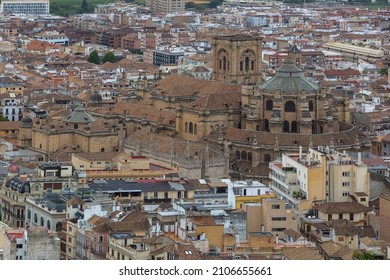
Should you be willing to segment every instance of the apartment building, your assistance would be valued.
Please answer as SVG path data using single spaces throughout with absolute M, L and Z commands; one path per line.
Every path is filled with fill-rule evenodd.
M 277 236 L 282 239 L 286 238 L 285 231 L 291 229 L 297 232 L 298 228 L 298 223 L 294 212 L 292 209 L 292 205 L 282 200 L 275 198 L 267 198 L 263 200 L 261 205 L 248 205 L 246 209 L 247 211 L 247 234 L 258 231 L 263 232 L 270 232 L 273 236 Z
M 50 0 L 3 0 L 2 2 L 1 0 L 0 11 L 2 13 L 9 13 L 7 12 L 14 13 L 22 14 L 41 15 L 48 15 L 50 12 Z
M 350 196 L 353 196 L 355 200 L 367 206 L 369 195 L 369 174 L 367 166 L 362 162 L 360 153 L 358 153 L 358 158 L 354 159 L 344 152 L 340 153 L 328 147 L 321 146 L 316 149 L 310 148 L 308 152 L 304 155 L 300 152 L 299 154 L 283 154 L 282 161 L 271 162 L 270 185 L 271 189 L 280 197 L 292 204 L 296 210 L 305 211 L 311 208 L 312 204 L 317 201 L 346 202 L 350 201 Z
M 0 102 L 0 108 L 2 115 L 2 116 L 6 117 L 9 121 L 19 121 L 22 119 L 23 115 L 22 116 L 23 108 L 22 100 L 21 96 L 11 92 L 12 93 L 5 93 L 2 95 L 2 99 Z
M 270 162 L 270 166 L 271 172 L 269 176 L 271 180 L 270 184 L 270 188 L 276 193 L 278 197 L 286 201 L 292 205 L 295 210 L 300 211 L 304 211 L 310 208 L 314 200 L 324 200 L 326 197 L 326 162 L 325 155 L 314 155 L 311 148 L 309 153 L 303 155 L 301 147 L 299 154 L 283 154 L 281 161 Z
M 183 12 L 185 9 L 185 1 L 183 0 L 146 0 L 145 2 L 145 6 L 150 8 L 151 12 L 154 13 L 166 13 Z

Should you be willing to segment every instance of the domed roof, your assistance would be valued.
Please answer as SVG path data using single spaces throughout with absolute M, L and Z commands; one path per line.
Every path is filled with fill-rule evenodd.
M 25 193 L 29 193 L 30 191 L 30 184 L 28 181 L 24 181 L 19 178 L 12 178 L 6 182 L 6 187 L 18 192 L 22 194 Z
M 103 100 L 101 95 L 99 93 L 95 93 L 91 95 L 89 99 L 90 104 L 91 103 L 98 104 L 102 103 Z
M 33 124 L 33 120 L 28 116 L 24 117 L 21 120 L 20 126 L 25 127 L 31 127 Z
M 8 172 L 11 173 L 19 173 L 20 168 L 19 166 L 15 164 L 11 164 L 8 168 Z
M 317 93 L 319 90 L 319 86 L 312 82 L 310 80 L 303 76 L 303 70 L 295 66 L 295 63 L 290 59 L 285 59 L 282 67 L 276 70 L 276 75 L 272 78 L 264 82 L 259 86 L 260 90 L 277 91 L 286 94 L 295 94 L 305 90 L 308 93 Z

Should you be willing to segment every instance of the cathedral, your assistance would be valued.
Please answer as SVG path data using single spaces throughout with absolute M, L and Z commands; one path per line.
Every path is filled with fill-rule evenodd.
M 253 82 L 249 79 L 242 79 L 241 106 L 241 112 L 240 125 L 226 127 L 205 137 L 210 142 L 219 143 L 229 160 L 229 166 L 230 174 L 242 178 L 254 177 L 261 180 L 267 180 L 269 171 L 268 166 L 270 162 L 281 156 L 282 152 L 291 152 L 298 151 L 300 146 L 304 148 L 319 146 L 330 146 L 336 149 L 358 151 L 370 148 L 370 143 L 366 135 L 350 123 L 349 100 L 347 96 L 337 99 L 332 96 L 329 89 L 321 88 L 316 82 L 305 77 L 303 70 L 299 68 L 300 62 L 299 52 L 293 47 L 288 57 L 272 78 L 264 81 L 260 79 L 262 73 L 255 73 L 260 78 L 252 80 L 257 82 Z M 222 52 L 226 55 L 227 65 L 232 65 L 231 61 L 241 61 L 235 68 L 240 69 L 241 62 L 245 64 L 246 59 L 245 54 L 257 49 L 259 40 L 248 39 L 255 45 L 251 47 L 246 45 L 239 56 L 235 53 L 226 51 L 226 44 L 214 44 L 214 55 Z M 220 79 L 219 68 L 217 67 L 215 79 Z M 256 65 L 261 62 L 254 61 Z M 214 58 L 220 60 L 219 56 Z
M 301 53 L 294 46 L 290 51 L 289 57 L 271 78 L 265 78 L 263 69 L 260 37 L 238 35 L 236 36 L 218 36 L 213 39 L 213 80 L 205 80 L 172 74 L 163 79 L 148 80 L 140 76 L 136 84 L 136 97 L 128 100 L 120 100 L 120 94 L 114 104 L 104 105 L 101 98 L 95 94 L 91 96 L 86 108 L 81 105 L 75 106 L 67 116 L 34 121 L 27 117 L 21 121 L 19 139 L 23 146 L 47 153 L 65 151 L 73 153 L 82 152 L 116 151 L 123 149 L 134 154 L 143 155 L 173 164 L 182 169 L 182 175 L 193 178 L 206 177 L 225 177 L 229 175 L 235 178 L 246 179 L 253 178 L 264 182 L 268 182 L 269 162 L 279 158 L 284 152 L 298 152 L 301 147 L 305 149 L 318 146 L 328 146 L 335 149 L 359 151 L 369 149 L 371 145 L 369 138 L 350 122 L 349 100 L 347 96 L 335 98 L 327 88 L 321 88 L 316 81 L 305 76 L 301 66 Z

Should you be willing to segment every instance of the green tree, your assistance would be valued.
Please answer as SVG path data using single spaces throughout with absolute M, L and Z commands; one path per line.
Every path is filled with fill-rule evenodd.
M 100 59 L 97 51 L 95 50 L 91 52 L 89 56 L 87 61 L 91 63 L 98 64 L 100 64 Z
M 105 54 L 102 60 L 103 63 L 108 62 L 115 63 L 115 57 L 113 53 L 111 52 L 109 52 Z
M 88 12 L 88 4 L 86 0 L 83 0 L 81 6 L 81 13 L 83 14 Z
M 378 260 L 383 259 L 383 256 L 379 255 L 374 252 L 370 251 L 364 251 L 364 252 L 360 250 L 355 250 L 353 254 L 353 259 L 356 260 Z
M 0 115 L 0 122 L 5 121 L 9 121 L 9 119 L 1 114 Z
M 388 68 L 384 67 L 380 69 L 379 72 L 382 76 L 387 76 L 388 74 Z

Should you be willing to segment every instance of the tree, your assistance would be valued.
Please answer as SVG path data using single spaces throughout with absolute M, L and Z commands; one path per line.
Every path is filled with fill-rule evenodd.
M 367 251 L 355 250 L 353 254 L 353 259 L 356 260 L 379 260 L 383 259 L 383 256 L 379 255 L 376 253 L 372 251 Z
M 115 57 L 113 53 L 111 52 L 109 52 L 105 54 L 102 60 L 103 63 L 108 62 L 115 63 Z
M 89 56 L 87 61 L 91 63 L 98 64 L 100 64 L 100 59 L 97 51 L 95 50 L 91 52 Z
M 388 74 L 388 68 L 384 67 L 380 69 L 379 72 L 382 76 L 387 76 Z
M 0 122 L 5 121 L 9 121 L 9 119 L 1 114 L 0 115 Z
M 88 5 L 86 0 L 83 0 L 81 6 L 81 13 L 83 14 L 88 12 Z

